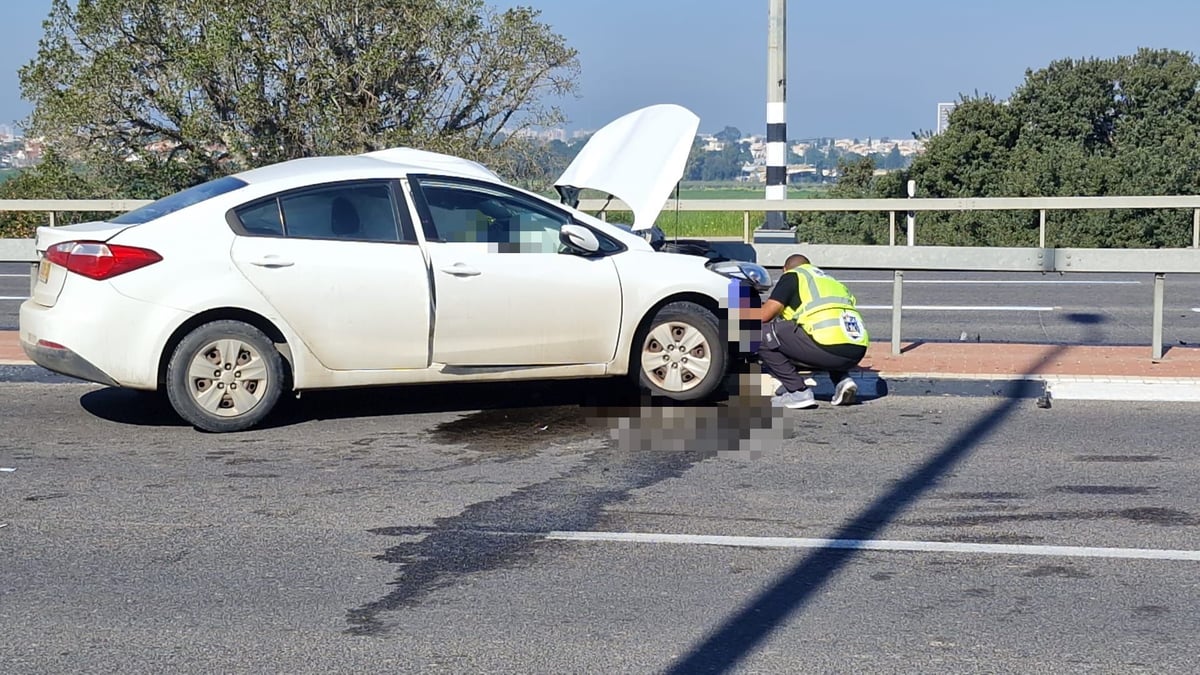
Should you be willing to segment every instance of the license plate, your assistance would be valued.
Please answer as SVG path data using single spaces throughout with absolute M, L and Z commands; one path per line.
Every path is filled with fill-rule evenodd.
M 48 281 L 50 269 L 50 264 L 48 260 L 44 259 L 40 261 L 38 269 L 38 278 L 39 282 L 44 283 Z

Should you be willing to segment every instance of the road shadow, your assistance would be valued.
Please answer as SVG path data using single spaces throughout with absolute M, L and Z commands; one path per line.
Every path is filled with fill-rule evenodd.
M 852 560 L 859 554 L 859 548 L 819 548 L 807 554 L 773 584 L 753 598 L 694 646 L 665 672 L 674 674 L 695 673 L 725 673 L 734 668 L 791 616 L 798 612 Z M 833 540 L 864 541 L 874 538 L 933 487 L 1006 421 L 1013 411 L 1029 397 L 1028 388 L 1038 386 L 1026 379 L 1007 384 L 1004 398 L 994 408 L 951 439 L 924 462 L 828 537 Z M 1050 350 L 1032 370 L 1036 371 L 1065 350 L 1065 346 Z M 1092 316 L 1074 315 L 1078 323 L 1086 326 L 1095 323 Z
M 783 409 L 771 407 L 770 398 L 757 392 L 760 382 L 753 373 L 737 372 L 711 398 L 701 402 L 681 402 L 646 395 L 623 378 L 399 386 L 306 392 L 299 398 L 282 398 L 273 412 L 253 430 L 279 428 L 324 420 L 381 417 L 431 413 L 469 413 L 444 430 L 467 437 L 520 428 L 529 431 L 526 443 L 553 427 L 556 433 L 582 425 L 599 434 L 607 434 L 616 449 L 631 452 L 692 452 L 704 457 L 728 454 L 752 458 L 780 446 L 794 431 L 795 419 L 785 417 Z M 94 416 L 122 425 L 188 428 L 163 395 L 107 387 L 82 395 L 80 405 Z
M 633 388 L 616 378 L 526 382 L 414 385 L 345 389 L 304 392 L 299 398 L 285 394 L 268 417 L 255 429 L 274 428 L 321 420 L 430 413 L 569 406 L 612 408 L 640 405 L 643 399 Z M 85 393 L 80 399 L 81 406 L 95 416 L 112 422 L 137 426 L 190 426 L 176 414 L 163 394 L 116 388 L 105 388 Z

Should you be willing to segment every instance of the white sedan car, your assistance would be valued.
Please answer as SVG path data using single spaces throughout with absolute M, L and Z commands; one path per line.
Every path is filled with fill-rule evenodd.
M 107 221 L 38 230 L 36 246 L 41 256 L 31 296 L 20 308 L 20 340 L 29 358 L 52 371 L 111 386 L 165 392 L 178 415 L 205 431 L 236 431 L 260 423 L 285 391 L 418 383 L 545 379 L 632 375 L 653 394 L 683 401 L 707 397 L 721 384 L 732 357 L 748 349 L 726 309 L 771 283 L 766 271 L 757 265 L 656 251 L 639 232 L 651 227 L 683 168 L 699 119 L 679 106 L 663 105 L 632 112 L 597 133 L 558 183 L 564 204 L 508 185 L 491 171 L 472 161 L 406 148 L 349 156 L 298 159 L 212 180 Z M 576 209 L 574 196 L 583 188 L 599 189 L 628 203 L 636 215 L 632 229 L 616 227 Z

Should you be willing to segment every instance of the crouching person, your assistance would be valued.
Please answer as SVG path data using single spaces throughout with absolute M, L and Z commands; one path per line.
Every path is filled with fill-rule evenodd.
M 856 299 L 846 286 L 810 263 L 807 257 L 796 253 L 786 260 L 783 274 L 762 309 L 763 332 L 758 354 L 764 369 L 782 384 L 772 401 L 772 405 L 790 408 L 810 408 L 818 405 L 796 364 L 809 369 L 828 372 L 835 387 L 832 405 L 851 405 L 857 398 L 857 385 L 848 372 L 858 365 L 866 354 L 869 338 L 865 323 L 856 306 Z

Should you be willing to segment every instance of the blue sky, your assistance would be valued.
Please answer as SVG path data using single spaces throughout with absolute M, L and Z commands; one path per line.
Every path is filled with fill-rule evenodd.
M 796 138 L 820 136 L 905 138 L 936 123 L 936 102 L 957 100 L 959 94 L 977 92 L 1007 96 L 1023 79 L 1026 68 L 1038 69 L 1059 58 L 1108 57 L 1132 53 L 1142 46 L 1200 53 L 1200 3 L 1193 0 L 890 0 L 788 0 L 788 137 Z M 493 0 L 494 6 L 530 5 L 579 51 L 582 70 L 578 97 L 558 102 L 570 118 L 568 129 L 591 129 L 640 106 L 665 102 L 684 104 L 701 116 L 701 131 L 718 131 L 728 123 L 748 133 L 765 132 L 767 0 Z M 50 0 L 20 0 L 6 3 L 5 39 L 0 44 L 0 123 L 23 118 L 31 108 L 20 96 L 16 69 L 33 59 Z

